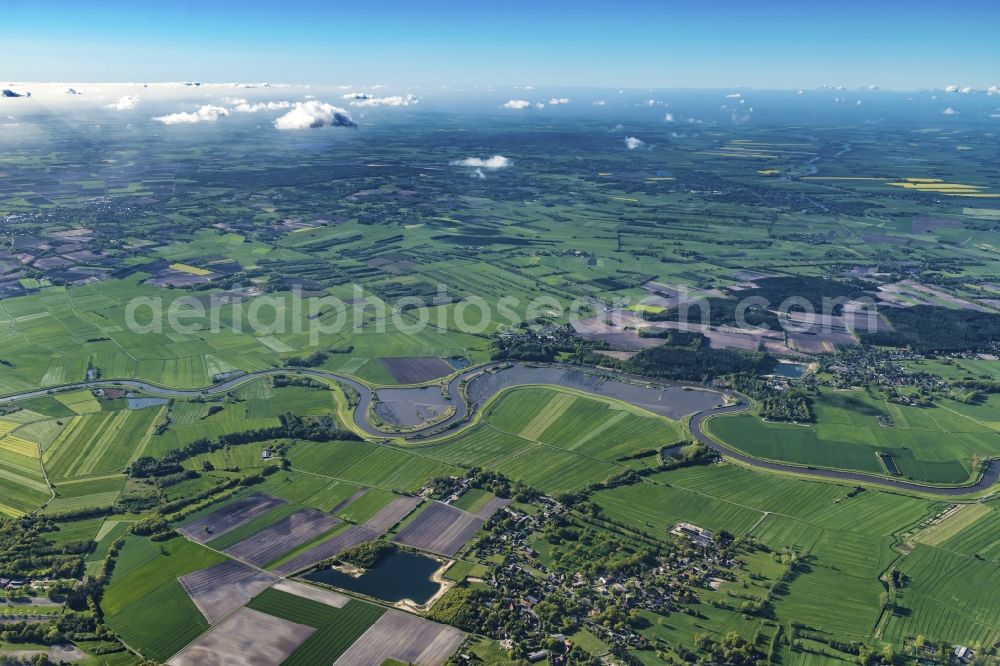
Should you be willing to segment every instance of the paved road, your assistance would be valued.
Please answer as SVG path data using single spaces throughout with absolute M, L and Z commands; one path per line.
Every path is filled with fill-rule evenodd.
M 59 391 L 79 389 L 112 388 L 125 388 L 160 397 L 179 397 L 203 395 L 216 395 L 233 389 L 256 378 L 278 375 L 301 375 L 333 380 L 356 391 L 360 399 L 352 415 L 355 426 L 370 436 L 386 438 L 425 439 L 455 428 L 470 419 L 485 399 L 474 405 L 468 402 L 462 389 L 463 383 L 479 375 L 499 368 L 503 364 L 495 363 L 466 370 L 453 377 L 447 385 L 448 396 L 456 408 L 448 418 L 423 428 L 413 429 L 403 433 L 379 428 L 368 422 L 368 415 L 373 396 L 372 389 L 356 380 L 333 372 L 304 368 L 261 370 L 240 375 L 201 389 L 172 389 L 137 380 L 96 380 L 56 387 Z M 713 416 L 744 411 L 748 405 L 743 399 L 737 404 L 713 408 L 694 414 L 689 421 L 690 430 L 698 441 L 726 456 L 760 469 L 788 472 L 842 481 L 871 483 L 902 490 L 946 497 L 959 496 L 992 487 L 1000 478 L 1000 461 L 992 460 L 976 484 L 961 486 L 931 486 L 856 472 L 811 468 L 762 460 L 737 451 L 706 434 L 703 428 L 705 420 Z M 47 395 L 53 388 L 29 391 L 0 397 L 0 404 Z M 685 384 L 666 382 L 680 387 Z M 497 391 L 509 386 L 498 385 Z

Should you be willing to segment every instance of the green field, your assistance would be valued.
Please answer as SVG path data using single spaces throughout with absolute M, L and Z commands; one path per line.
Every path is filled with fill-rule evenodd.
M 456 465 L 491 469 L 549 493 L 575 492 L 591 484 L 603 481 L 622 469 L 611 461 L 641 451 L 661 448 L 682 439 L 679 424 L 612 401 L 587 397 L 550 387 L 529 387 L 508 390 L 497 397 L 484 412 L 480 424 L 460 435 L 416 448 L 421 454 Z
M 897 602 L 903 610 L 892 615 L 885 631 L 885 639 L 897 642 L 918 635 L 941 638 L 967 645 L 991 645 L 1000 639 L 1000 624 L 996 621 L 1000 613 L 1000 567 L 994 562 L 987 562 L 937 548 L 920 545 L 902 560 L 899 569 L 908 579 L 900 591 Z
M 970 481 L 984 459 L 1000 455 L 1000 360 L 994 358 L 1000 297 L 998 149 L 986 94 L 950 97 L 960 114 L 902 92 L 856 90 L 668 92 L 614 89 L 596 106 L 580 92 L 572 107 L 497 110 L 500 91 L 481 91 L 485 105 L 412 116 L 412 109 L 352 109 L 360 131 L 271 132 L 271 118 L 239 114 L 195 127 L 157 126 L 140 142 L 151 112 L 105 122 L 100 103 L 71 117 L 30 100 L 5 99 L 0 158 L 0 276 L 0 396 L 39 391 L 44 394 L 0 407 L 0 515 L 40 514 L 40 521 L 8 521 L 13 530 L 37 528 L 53 545 L 43 558 L 12 552 L 2 571 L 73 559 L 56 577 L 98 575 L 115 540 L 127 538 L 100 603 L 110 628 L 152 660 L 164 661 L 207 627 L 176 578 L 222 560 L 218 553 L 306 507 L 338 514 L 340 530 L 364 522 L 400 495 L 427 489 L 447 501 L 455 478 L 474 466 L 508 477 L 522 510 L 549 520 L 551 512 L 518 484 L 557 498 L 567 511 L 527 535 L 513 558 L 545 589 L 545 574 L 597 543 L 600 555 L 574 564 L 589 574 L 660 543 L 687 560 L 664 611 L 612 622 L 653 642 L 631 654 L 644 664 L 658 663 L 658 649 L 680 663 L 708 662 L 675 650 L 732 631 L 764 649 L 780 627 L 787 641 L 758 666 L 845 666 L 858 660 L 832 643 L 903 644 L 920 634 L 932 641 L 994 644 L 1000 637 L 1000 505 L 987 499 L 954 511 L 947 501 L 769 473 L 726 462 L 666 470 L 658 451 L 690 436 L 683 423 L 572 390 L 535 385 L 501 392 L 465 427 L 424 440 L 312 441 L 286 439 L 237 445 L 169 461 L 150 478 L 125 477 L 138 456 L 162 457 L 196 442 L 278 425 L 285 415 L 343 417 L 344 393 L 333 382 L 283 387 L 272 377 L 245 379 L 217 395 L 200 389 L 246 372 L 279 370 L 298 382 L 300 366 L 342 373 L 374 386 L 397 384 L 383 360 L 402 357 L 444 359 L 454 368 L 494 360 L 564 361 L 631 373 L 637 369 L 740 389 L 778 416 L 774 404 L 807 396 L 814 423 L 765 422 L 757 412 L 716 418 L 707 424 L 714 436 L 755 457 L 954 485 Z M 716 323 L 688 348 L 682 335 L 638 339 L 688 293 L 734 305 L 743 293 L 781 291 L 856 293 L 930 310 L 920 336 L 891 352 L 834 321 L 838 334 L 731 333 Z M 288 663 L 332 663 L 383 609 L 356 601 L 339 610 L 269 591 L 250 605 L 318 629 Z M 180 538 L 158 541 L 125 535 L 134 522 L 160 512 L 175 527 L 258 491 L 288 502 L 200 547 Z M 800 359 L 812 370 L 791 384 L 700 364 L 738 349 Z M 719 580 L 668 532 L 680 520 L 740 537 Z M 155 408 L 127 411 L 125 398 L 67 386 L 94 378 L 139 380 L 192 391 Z M 191 311 L 222 295 L 216 319 L 140 331 L 127 320 L 137 297 Z M 583 610 L 572 625 L 551 624 L 517 646 L 519 658 L 560 630 L 595 655 L 613 643 Z M 483 576 L 515 562 L 471 547 L 446 575 L 452 579 Z M 661 342 L 700 361 L 644 365 L 630 353 Z M 504 625 L 470 648 L 491 664 L 508 661 L 494 640 L 522 630 Z M 315 313 L 284 301 L 293 291 L 343 299 L 343 305 Z M 461 160 L 498 151 L 507 156 L 509 168 L 472 171 Z M 899 313 L 927 311 L 882 308 L 884 332 L 908 335 Z M 475 488 L 455 501 L 456 508 L 476 512 L 492 497 Z M 492 610 L 500 618 L 523 596 L 508 588 Z M 565 306 L 583 303 L 584 320 L 573 335 Z M 342 316 L 342 329 L 309 336 L 310 327 Z M 264 305 L 263 326 L 251 326 L 245 315 L 249 304 Z M 482 310 L 493 317 L 476 331 L 459 321 Z M 742 594 L 767 603 L 759 613 L 737 610 Z M 516 529 L 516 515 L 501 515 L 498 529 Z M 881 599 L 896 571 L 896 599 Z M 265 463 L 264 447 L 288 452 Z M 430 303 L 423 321 L 411 298 Z M 785 285 L 768 291 L 767 274 Z
M 324 604 L 276 590 L 267 590 L 248 604 L 249 608 L 293 622 L 313 627 L 318 630 L 293 652 L 284 664 L 303 666 L 334 661 L 356 641 L 385 611 L 381 607 L 352 599 L 342 608 L 335 608 Z
M 206 630 L 209 626 L 178 581 L 176 577 L 226 561 L 225 557 L 181 538 L 175 538 L 158 544 L 136 537 L 130 537 L 123 549 L 110 583 L 101 603 L 108 625 L 129 644 L 151 658 L 161 661 L 166 660 Z
M 802 569 L 787 584 L 787 590 L 772 601 L 775 617 L 782 622 L 799 622 L 815 630 L 859 640 L 870 640 L 875 630 L 883 587 L 877 578 L 896 558 L 893 534 L 914 525 L 942 508 L 941 504 L 881 491 L 853 491 L 850 487 L 771 475 L 728 464 L 685 468 L 656 475 L 641 483 L 598 492 L 593 499 L 611 519 L 629 524 L 657 538 L 666 538 L 666 532 L 678 522 L 691 522 L 713 530 L 725 530 L 737 535 L 749 535 L 772 550 L 788 549 L 799 554 Z M 722 632 L 736 620 L 723 614 L 711 629 Z M 704 610 L 711 618 L 719 609 Z
M 901 475 L 918 481 L 946 484 L 961 484 L 969 478 L 974 459 L 1000 455 L 1000 431 L 996 426 L 946 407 L 911 407 L 874 399 L 859 391 L 836 391 L 823 388 L 814 404 L 816 423 L 807 425 L 766 422 L 751 414 L 713 418 L 708 425 L 709 431 L 723 441 L 737 449 L 758 457 L 800 464 L 884 474 L 888 473 L 879 458 L 878 453 L 891 455 Z
M 50 498 L 51 494 L 43 475 L 40 460 L 36 457 L 25 456 L 0 448 L 0 500 L 0 514 L 17 515 L 33 511 Z
M 44 452 L 43 459 L 49 474 L 54 479 L 69 478 L 120 472 L 126 467 L 135 451 L 149 435 L 158 413 L 155 409 L 100 412 L 74 417 L 68 420 L 67 425 Z
M 362 485 L 378 487 L 383 489 L 406 493 L 417 490 L 433 477 L 451 475 L 461 472 L 459 468 L 439 462 L 430 458 L 407 451 L 377 445 L 372 453 L 357 462 L 342 472 L 338 478 Z

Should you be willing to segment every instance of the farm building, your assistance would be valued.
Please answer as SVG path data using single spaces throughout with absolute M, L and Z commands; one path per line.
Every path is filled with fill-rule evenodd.
M 685 522 L 680 522 L 671 531 L 673 534 L 684 537 L 697 544 L 703 546 L 707 546 L 711 544 L 712 538 L 712 532 L 693 524 Z

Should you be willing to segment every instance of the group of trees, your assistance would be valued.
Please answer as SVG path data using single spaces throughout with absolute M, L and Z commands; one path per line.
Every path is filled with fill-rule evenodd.
M 323 564 L 329 565 L 337 561 L 343 562 L 364 569 L 368 569 L 376 565 L 384 557 L 396 550 L 396 545 L 380 539 L 376 539 L 359 544 L 342 552 L 335 559 Z
M 760 416 L 765 419 L 773 421 L 787 421 L 801 423 L 815 422 L 815 416 L 812 410 L 812 400 L 807 389 L 796 387 L 785 390 L 775 390 L 769 386 L 767 380 L 759 376 L 745 375 L 736 375 L 731 378 L 731 385 L 741 392 L 755 399 L 758 403 Z
M 505 335 L 492 339 L 490 351 L 492 360 L 515 360 L 539 362 L 550 362 L 555 360 L 559 353 L 572 353 L 577 351 L 585 344 L 576 335 L 572 328 L 567 325 L 542 334 L 527 329 L 516 335 Z
M 711 655 L 711 663 L 722 664 L 729 666 L 754 666 L 762 656 L 756 649 L 753 644 L 735 632 L 728 632 L 722 639 L 717 641 L 708 634 L 696 634 L 694 639 L 697 649 Z
M 576 362 L 615 368 L 624 372 L 658 378 L 685 381 L 707 382 L 717 378 L 736 374 L 761 375 L 772 371 L 777 361 L 768 354 L 753 352 L 740 352 L 724 349 L 714 349 L 705 344 L 704 336 L 698 336 L 699 344 L 672 345 L 669 341 L 663 345 L 646 349 L 627 360 L 613 359 L 590 350 L 582 350 L 573 357 Z
M 281 425 L 221 435 L 217 439 L 200 438 L 179 449 L 173 449 L 160 458 L 145 456 L 139 458 L 130 465 L 131 476 L 139 478 L 161 477 L 184 472 L 181 462 L 195 456 L 219 450 L 230 446 L 286 438 L 316 441 L 351 440 L 360 440 L 359 436 L 353 432 L 342 428 L 334 417 L 327 415 L 311 417 L 303 417 L 292 414 L 284 414 L 279 417 Z
M 677 322 L 716 326 L 734 326 L 741 324 L 772 330 L 780 330 L 780 323 L 777 315 L 760 305 L 751 303 L 741 306 L 739 301 L 733 298 L 710 297 L 670 308 L 660 313 L 645 311 L 642 319 L 655 322 L 660 321 Z M 737 309 L 741 310 L 742 322 L 737 315 Z
M 872 345 L 894 347 L 908 347 L 922 353 L 978 351 L 991 351 L 1000 343 L 1000 314 L 964 309 L 955 309 L 926 305 L 919 305 L 905 308 L 883 308 L 879 311 L 891 322 L 893 330 L 881 330 L 876 332 L 860 333 L 862 342 Z
M 79 577 L 83 564 L 83 556 L 88 552 L 89 544 L 85 542 L 70 542 L 56 547 L 49 538 L 50 534 L 59 528 L 51 519 L 38 516 L 27 516 L 0 520 L 0 576 L 17 578 L 36 577 L 59 578 Z

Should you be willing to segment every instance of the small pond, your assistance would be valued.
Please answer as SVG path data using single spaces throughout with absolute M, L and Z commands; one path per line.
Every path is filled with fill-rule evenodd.
M 444 360 L 454 369 L 461 369 L 467 367 L 471 365 L 471 361 L 464 357 L 450 357 Z
M 305 579 L 365 595 L 393 603 L 408 599 L 418 604 L 424 604 L 440 590 L 440 584 L 431 580 L 431 576 L 442 566 L 440 562 L 427 557 L 406 551 L 396 550 L 383 557 L 380 562 L 357 577 L 335 569 L 322 569 L 305 574 Z
M 169 401 L 165 398 L 145 397 L 127 397 L 126 400 L 128 410 L 136 410 L 154 406 L 159 406 L 167 403 Z
M 799 363 L 783 363 L 779 362 L 771 374 L 790 379 L 796 379 L 801 377 L 807 370 L 807 366 Z

